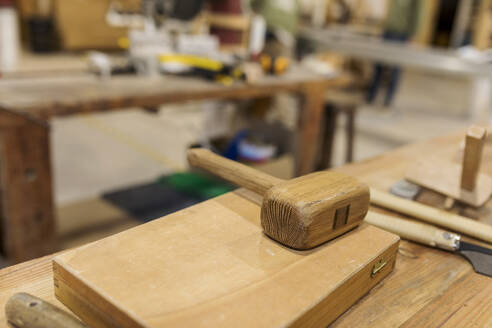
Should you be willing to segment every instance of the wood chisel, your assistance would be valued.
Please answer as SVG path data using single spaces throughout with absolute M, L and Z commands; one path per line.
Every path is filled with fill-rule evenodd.
M 475 272 L 492 277 L 492 249 L 487 248 L 468 242 L 462 241 L 460 235 L 440 229 L 430 225 L 426 224 L 402 219 L 391 216 L 369 211 L 364 221 L 382 229 L 396 234 L 405 239 L 437 248 L 457 253 L 466 258 L 472 265 Z

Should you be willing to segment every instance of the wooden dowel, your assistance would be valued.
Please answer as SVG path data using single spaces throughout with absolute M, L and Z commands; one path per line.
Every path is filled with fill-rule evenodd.
M 417 218 L 423 221 L 461 233 L 487 242 L 492 244 L 492 226 L 464 217 L 406 199 L 401 198 L 379 190 L 371 188 L 371 204 L 373 204 L 388 209 Z
M 433 247 L 436 247 L 447 250 L 455 250 L 456 246 L 457 235 L 452 235 L 448 232 L 427 224 L 407 220 L 369 211 L 364 220 L 365 222 L 397 235 L 404 239 L 412 241 Z
M 87 326 L 71 314 L 41 299 L 26 293 L 16 293 L 6 302 L 5 309 L 7 320 L 11 325 L 17 328 L 87 328 Z
M 461 178 L 461 188 L 472 192 L 475 188 L 482 158 L 483 147 L 485 143 L 487 132 L 485 128 L 477 126 L 471 126 L 468 131 L 465 140 L 465 147 L 463 156 Z
M 248 189 L 262 195 L 275 185 L 284 181 L 284 180 L 274 177 L 257 170 L 215 154 L 207 149 L 197 148 L 188 150 L 188 160 L 191 165 L 204 169 L 220 177 L 237 185 Z

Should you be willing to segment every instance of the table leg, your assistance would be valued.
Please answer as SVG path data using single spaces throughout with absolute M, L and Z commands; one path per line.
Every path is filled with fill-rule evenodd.
M 351 107 L 346 110 L 347 116 L 346 125 L 345 130 L 346 128 L 346 156 L 345 163 L 351 163 L 353 160 L 353 151 L 355 139 L 355 122 L 356 108 L 351 106 Z
M 333 107 L 333 105 L 329 104 L 325 107 L 325 111 L 324 115 L 325 119 L 324 134 L 322 141 L 321 148 L 321 158 L 320 163 L 317 169 L 322 170 L 328 169 L 332 167 L 332 161 L 337 120 L 338 113 L 337 109 Z
M 298 154 L 297 167 L 296 171 L 297 175 L 303 175 L 312 172 L 314 169 L 316 156 L 316 152 L 318 148 L 319 135 L 321 120 L 321 116 L 323 112 L 325 88 L 323 84 L 308 84 L 303 93 L 303 106 L 301 115 L 300 140 Z
M 0 133 L 0 141 L 1 213 L 1 242 L 2 252 L 11 264 L 48 254 L 54 250 L 55 232 L 55 224 L 51 172 L 49 136 L 49 127 L 26 119 L 22 123 L 9 126 L 2 126 Z M 0 120 L 11 114 L 0 112 Z

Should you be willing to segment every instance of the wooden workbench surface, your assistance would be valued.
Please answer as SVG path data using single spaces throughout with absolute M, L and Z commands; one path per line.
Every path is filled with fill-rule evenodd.
M 157 76 L 152 78 L 139 76 L 117 76 L 107 80 L 102 80 L 93 75 L 85 74 L 78 74 L 54 77 L 21 78 L 0 80 L 0 107 L 38 119 L 48 119 L 54 116 L 58 116 L 133 107 L 147 107 L 152 108 L 163 104 L 206 99 L 242 99 L 261 96 L 268 96 L 277 92 L 300 92 L 313 84 L 327 86 L 334 84 L 343 86 L 347 83 L 346 78 L 329 79 L 323 76 L 294 65 L 288 72 L 281 76 L 265 76 L 252 83 L 237 82 L 227 86 L 217 83 L 213 83 L 204 79 L 167 75 Z
M 492 279 L 475 273 L 470 264 L 462 258 L 447 252 L 421 246 L 410 242 L 402 241 L 394 272 L 335 322 L 333 327 L 454 327 L 459 326 L 492 327 Z M 431 141 L 410 145 L 369 160 L 340 168 L 339 170 L 357 176 L 375 188 L 387 190 L 390 185 L 403 177 L 407 167 L 418 157 L 433 154 L 438 150 L 445 156 L 457 157 L 457 147 L 463 136 L 463 132 L 451 136 L 438 138 Z M 31 293 L 60 305 L 54 298 L 51 263 L 52 255 L 0 270 L 0 308 L 13 293 L 22 291 Z M 483 170 L 492 175 L 492 144 L 488 141 L 485 151 Z M 227 203 L 242 202 L 249 202 L 241 191 L 225 194 Z M 6 326 L 3 310 L 0 314 L 0 326 Z M 492 201 L 488 201 L 488 210 L 492 205 Z M 431 198 L 436 201 L 440 201 L 439 197 Z

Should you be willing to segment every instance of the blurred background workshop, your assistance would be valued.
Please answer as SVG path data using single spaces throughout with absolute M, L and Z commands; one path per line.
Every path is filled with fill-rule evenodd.
M 376 188 L 457 214 L 492 224 L 492 210 L 485 206 L 492 187 L 491 172 L 487 130 L 492 118 L 492 0 L 84 0 L 0 0 L 0 268 L 83 245 L 149 222 L 237 189 L 235 185 L 189 166 L 187 150 L 201 147 L 284 180 L 327 169 L 345 171 Z M 412 169 L 413 162 L 427 159 L 426 163 Z

